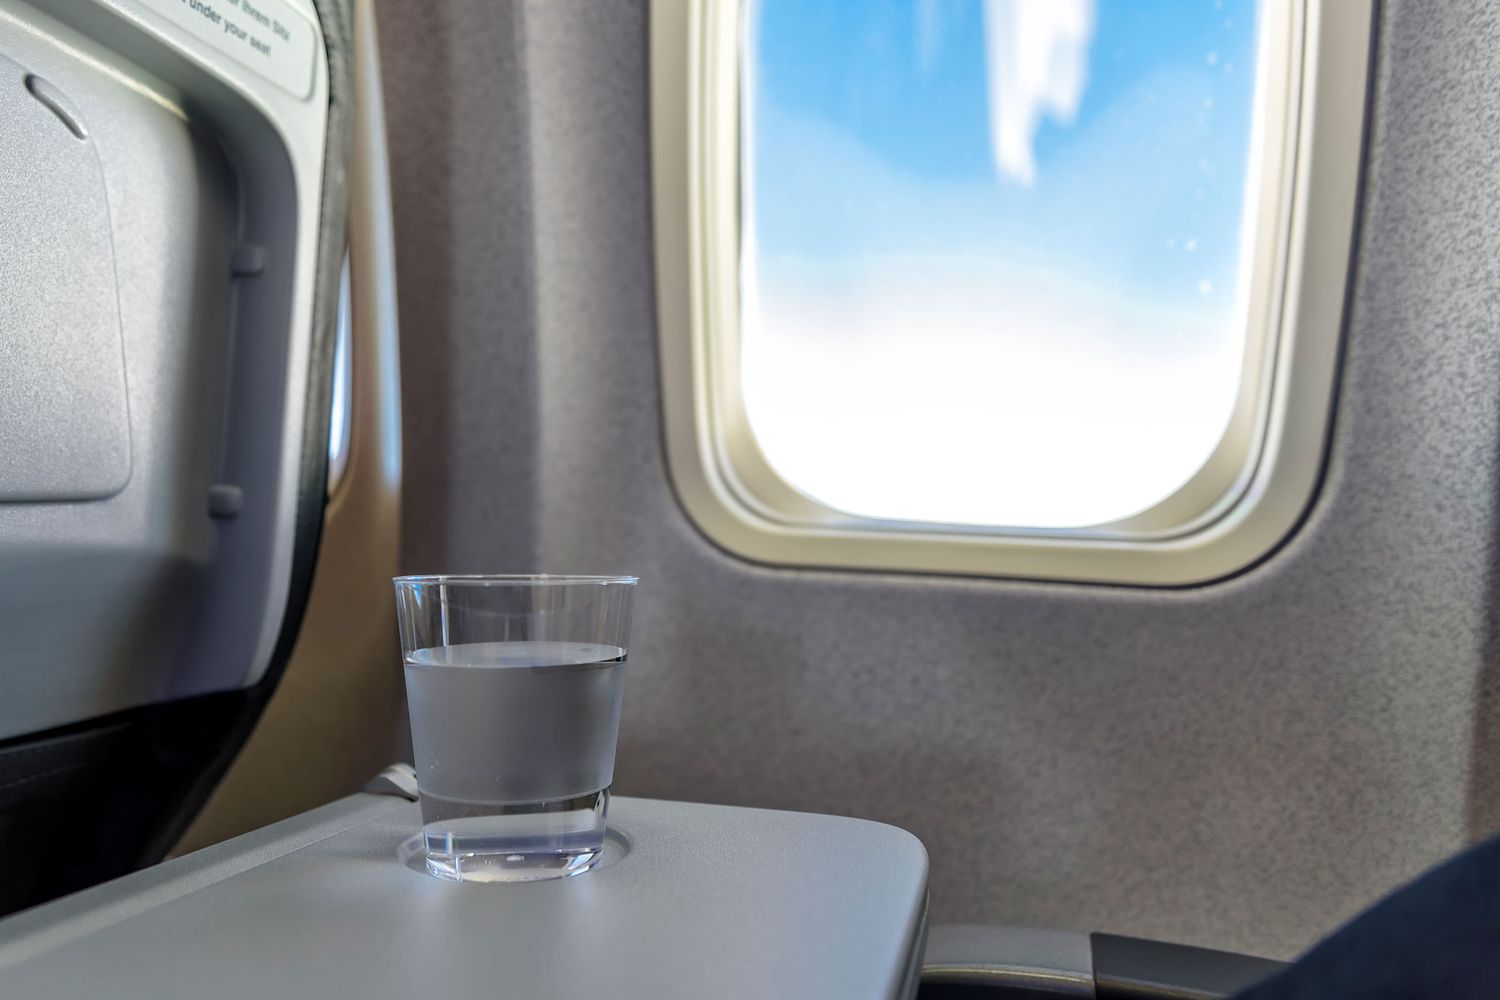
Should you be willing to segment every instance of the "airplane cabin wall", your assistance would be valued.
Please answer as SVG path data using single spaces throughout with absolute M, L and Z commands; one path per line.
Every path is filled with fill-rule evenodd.
M 1287 957 L 1397 882 L 1500 826 L 1500 688 L 1494 587 L 1500 436 L 1500 128 L 1500 11 L 1459 1 L 1382 3 L 1358 255 L 1328 473 L 1306 523 L 1264 564 L 1222 583 L 1176 591 L 766 568 L 719 551 L 683 515 L 664 468 L 654 304 L 646 2 L 456 0 L 441 5 L 391 4 L 381 9 L 398 249 L 405 423 L 404 570 L 639 573 L 642 582 L 615 787 L 619 793 L 851 814 L 892 822 L 919 834 L 932 854 L 932 918 L 1114 931 Z

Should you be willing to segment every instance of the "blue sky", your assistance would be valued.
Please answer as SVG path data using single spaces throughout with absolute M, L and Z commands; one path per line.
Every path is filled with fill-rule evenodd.
M 759 0 L 747 9 L 752 118 L 749 139 L 755 234 L 762 262 L 792 259 L 830 263 L 885 256 L 1017 258 L 1126 294 L 1189 298 L 1208 286 L 1210 298 L 1232 298 L 1253 94 L 1256 12 L 1252 0 L 1098 0 L 1084 54 L 1083 87 L 1071 123 L 1043 115 L 1031 143 L 1037 172 L 1030 187 L 998 173 L 992 154 L 984 10 L 977 0 Z
M 790 484 L 836 508 L 877 518 L 1063 528 L 1106 523 L 1150 508 L 1190 480 L 1221 440 L 1239 390 L 1246 326 L 1240 256 L 1257 71 L 1257 8 L 1250 0 L 754 0 L 745 13 L 740 368 L 746 415 L 768 461 Z

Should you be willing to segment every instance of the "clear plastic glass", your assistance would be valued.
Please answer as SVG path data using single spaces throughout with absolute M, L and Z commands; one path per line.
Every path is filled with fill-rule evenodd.
M 465 881 L 526 881 L 579 874 L 591 867 L 602 850 L 610 786 L 613 776 L 635 576 L 407 576 L 394 580 L 428 870 L 437 877 Z

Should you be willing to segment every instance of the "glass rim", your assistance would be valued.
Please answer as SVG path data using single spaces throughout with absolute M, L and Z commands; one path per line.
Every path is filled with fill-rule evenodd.
M 636 585 L 640 579 L 632 575 L 525 574 L 417 574 L 392 577 L 393 585 L 410 587 L 444 585 L 491 587 L 556 586 L 579 585 Z

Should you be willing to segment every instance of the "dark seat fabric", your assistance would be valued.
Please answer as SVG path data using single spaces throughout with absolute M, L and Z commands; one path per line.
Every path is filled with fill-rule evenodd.
M 1497 1000 L 1500 996 L 1500 840 L 1499 836 L 1466 851 L 1397 890 L 1327 937 L 1287 968 L 1237 995 L 1235 1000 Z

